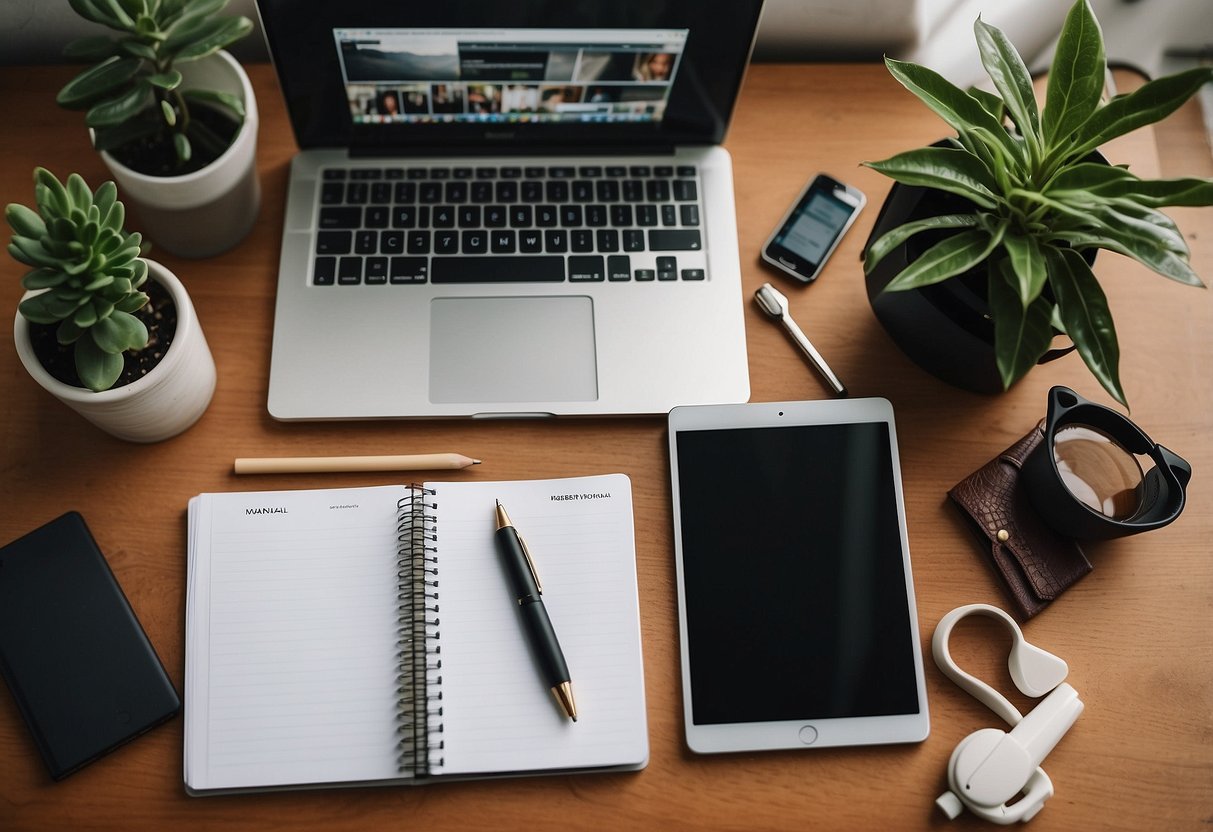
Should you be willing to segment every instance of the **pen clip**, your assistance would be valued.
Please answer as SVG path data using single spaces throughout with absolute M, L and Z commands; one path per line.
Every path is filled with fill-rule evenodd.
M 515 534 L 518 540 L 525 558 L 528 567 L 535 582 L 538 593 L 542 595 L 542 586 L 532 557 L 528 547 L 520 533 L 515 529 Z

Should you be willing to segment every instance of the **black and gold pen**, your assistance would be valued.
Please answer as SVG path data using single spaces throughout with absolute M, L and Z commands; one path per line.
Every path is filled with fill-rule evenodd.
M 540 582 L 529 552 L 501 503 L 496 501 L 496 538 L 511 588 L 517 600 L 520 615 L 526 635 L 533 647 L 545 680 L 565 713 L 575 722 L 577 715 L 568 667 L 541 597 L 542 591 Z

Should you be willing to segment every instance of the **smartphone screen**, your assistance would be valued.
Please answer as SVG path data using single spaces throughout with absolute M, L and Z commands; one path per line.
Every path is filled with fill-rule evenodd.
M 762 254 L 764 260 L 801 280 L 808 281 L 815 277 L 865 202 L 864 194 L 825 175 L 818 175 L 802 193 L 764 248 Z

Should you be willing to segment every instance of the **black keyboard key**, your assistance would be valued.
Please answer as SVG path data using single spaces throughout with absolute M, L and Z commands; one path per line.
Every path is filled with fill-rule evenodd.
M 566 231 L 556 229 L 544 231 L 545 250 L 549 253 L 565 253 L 568 249 L 568 235 Z
M 383 205 L 391 202 L 393 187 L 391 183 L 384 181 L 379 181 L 371 184 L 369 200 L 372 204 Z
M 621 204 L 615 204 L 610 206 L 610 213 L 611 225 L 618 227 L 624 227 L 633 225 L 633 209 L 631 205 Z
M 628 179 L 623 181 L 622 196 L 624 201 L 633 203 L 643 201 L 644 197 L 643 183 L 637 179 Z
M 427 204 L 433 204 L 441 201 L 443 194 L 443 186 L 441 182 L 436 182 L 431 181 L 421 183 L 418 189 L 420 202 Z
M 390 261 L 389 279 L 392 284 L 426 283 L 427 279 L 427 264 L 428 258 L 422 257 L 392 257 Z
M 475 172 L 476 174 L 476 178 L 482 180 L 495 179 L 497 175 L 497 169 L 490 167 L 478 167 Z
M 655 166 L 653 170 L 653 174 L 658 177 L 672 177 L 674 174 L 674 170 L 672 166 Z
M 680 177 L 692 177 L 696 176 L 696 167 L 689 165 L 682 165 L 677 167 L 676 174 Z
M 697 199 L 697 188 L 695 180 L 681 179 L 673 180 L 672 189 L 675 201 L 693 201 Z
M 676 258 L 670 257 L 659 257 L 656 264 L 657 266 L 656 272 L 657 280 L 662 281 L 672 281 L 678 279 Z
M 528 203 L 536 203 L 542 201 L 544 194 L 543 183 L 538 181 L 528 180 L 521 183 L 520 197 L 523 202 Z
M 622 238 L 623 250 L 629 252 L 636 252 L 645 250 L 645 235 L 644 231 L 635 229 L 627 229 L 622 232 Z
M 313 275 L 313 284 L 320 286 L 329 286 L 334 285 L 336 274 L 336 257 L 330 256 L 322 256 L 315 259 Z
M 585 206 L 585 225 L 592 227 L 602 227 L 607 225 L 607 211 L 605 206 L 597 204 Z
M 574 252 L 581 253 L 592 252 L 594 249 L 594 241 L 593 232 L 587 229 L 576 229 L 569 232 L 571 249 Z
M 397 203 L 410 203 L 415 201 L 417 192 L 415 182 L 405 181 L 403 182 L 397 182 L 394 187 L 394 201 Z
M 619 200 L 620 194 L 619 184 L 616 180 L 599 180 L 595 187 L 598 202 L 615 202 Z
M 654 281 L 656 276 L 654 269 L 637 269 L 635 273 L 635 278 L 637 282 L 647 282 Z
M 408 179 L 413 180 L 421 180 L 427 178 L 427 170 L 424 168 L 411 167 L 413 168 L 408 168 L 406 174 Z
M 598 166 L 581 166 L 578 171 L 579 175 L 586 178 L 594 178 L 602 176 L 602 168 Z
M 502 167 L 500 170 L 500 176 L 504 179 L 519 179 L 522 175 L 522 169 L 519 167 Z
M 594 197 L 594 193 L 593 182 L 586 180 L 576 180 L 572 183 L 571 190 L 571 197 L 574 202 L 584 203 L 592 201 Z
M 631 280 L 631 273 L 630 258 L 626 255 L 613 255 L 606 258 L 607 268 L 607 280 L 616 282 Z
M 336 180 L 343 180 L 347 178 L 347 171 L 342 168 L 331 168 L 323 170 L 323 179 L 327 181 Z
M 356 285 L 361 283 L 363 260 L 361 257 L 340 257 L 338 265 L 337 281 L 339 285 Z
M 513 253 L 516 251 L 516 235 L 514 231 L 510 230 L 494 230 L 490 235 L 490 244 L 492 252 L 500 254 Z
M 427 254 L 430 252 L 431 238 L 431 232 L 427 230 L 422 230 L 418 231 L 410 231 L 407 235 L 407 251 L 411 254 Z
M 414 228 L 420 226 L 429 226 L 429 206 L 420 207 L 407 205 L 405 206 L 396 206 L 392 213 L 392 228 Z
M 380 233 L 379 250 L 381 253 L 391 255 L 402 254 L 404 250 L 404 233 L 400 231 L 384 231 Z
M 683 280 L 690 281 L 703 281 L 705 278 L 705 270 L 701 268 L 692 268 L 690 269 L 682 269 L 681 274 Z
M 627 169 L 623 166 L 608 166 L 605 170 L 606 175 L 609 177 L 621 178 L 627 176 Z
M 468 184 L 464 181 L 451 181 L 446 184 L 445 189 L 445 198 L 447 202 L 454 203 L 461 203 L 466 202 L 468 194 Z
M 354 248 L 355 253 L 362 254 L 372 254 L 376 252 L 378 241 L 378 233 L 370 230 L 360 230 L 355 233 Z
M 558 224 L 558 212 L 556 207 L 552 205 L 540 205 L 535 207 L 535 224 L 540 227 L 552 227 Z
M 515 205 L 510 208 L 510 225 L 515 228 L 530 228 L 533 224 L 533 211 L 531 205 Z
M 430 178 L 436 180 L 448 180 L 451 174 L 450 169 L 444 168 L 432 168 L 430 171 Z
M 352 231 L 320 231 L 317 235 L 317 241 L 316 254 L 346 254 L 351 251 L 352 243 Z
M 382 285 L 387 283 L 388 265 L 388 257 L 371 257 L 366 260 L 364 278 L 366 285 Z
M 563 202 L 567 200 L 569 195 L 569 183 L 562 180 L 545 182 L 545 192 L 546 200 L 550 202 Z
M 403 168 L 390 168 L 385 170 L 385 178 L 393 181 L 404 179 L 405 172 Z
M 700 222 L 699 206 L 695 204 L 685 204 L 678 207 L 682 226 L 698 226 Z
M 652 179 L 645 182 L 645 189 L 646 197 L 649 202 L 664 202 L 670 200 L 670 191 L 668 181 L 657 179 Z
M 543 240 L 541 231 L 534 229 L 529 229 L 518 232 L 518 247 L 520 252 L 527 253 L 540 253 L 543 249 Z
M 680 230 L 649 230 L 648 235 L 649 249 L 653 251 L 666 251 L 687 250 L 696 251 L 702 248 L 700 231 L 694 229 Z
M 491 202 L 493 197 L 493 190 L 491 182 L 478 180 L 472 183 L 470 194 L 472 203 L 483 204 Z
M 487 252 L 488 242 L 488 232 L 483 230 L 462 231 L 462 251 L 466 254 L 481 254 Z
M 446 205 L 433 206 L 432 213 L 432 226 L 436 228 L 453 228 L 456 223 L 456 210 L 454 206 Z
M 652 175 L 650 167 L 646 166 L 631 166 L 629 169 L 630 176 L 638 178 L 644 178 Z
M 368 183 L 359 181 L 353 181 L 346 185 L 345 203 L 353 205 L 365 204 L 368 200 L 369 192 Z
M 636 223 L 641 226 L 648 227 L 657 225 L 658 217 L 656 206 L 648 204 L 636 206 Z
M 517 201 L 518 197 L 518 183 L 514 181 L 498 181 L 496 184 L 496 202 L 511 203 Z M 503 176 L 506 169 L 502 169 Z
M 452 230 L 440 230 L 433 233 L 433 250 L 435 254 L 455 254 L 459 253 L 459 232 Z
M 456 180 L 467 180 L 472 178 L 473 174 L 473 169 L 469 167 L 458 167 L 453 170 L 453 175 Z
M 563 282 L 565 278 L 565 259 L 560 256 L 532 255 L 533 256 L 467 258 L 463 257 L 436 257 L 432 259 L 432 282 L 446 284 L 459 283 Z
M 617 230 L 613 229 L 601 229 L 596 232 L 597 251 L 604 253 L 611 253 L 619 251 L 619 234 Z
M 481 224 L 481 210 L 480 206 L 463 206 L 458 209 L 458 222 L 460 227 L 465 228 L 478 228 Z
M 555 179 L 572 179 L 575 175 L 575 168 L 567 166 L 555 166 L 548 168 L 548 177 Z
M 343 182 L 336 181 L 323 183 L 321 193 L 321 205 L 339 205 L 344 202 L 345 186 Z
M 349 178 L 353 180 L 374 180 L 381 179 L 383 175 L 382 170 L 370 168 L 356 168 L 350 171 Z
M 359 228 L 362 224 L 362 209 L 356 206 L 346 207 L 327 206 L 321 208 L 319 214 L 319 228 L 326 230 L 348 229 Z
M 672 226 L 677 225 L 678 216 L 675 205 L 671 204 L 664 204 L 660 206 L 661 222 L 663 226 Z
M 605 280 L 604 259 L 600 256 L 569 256 L 568 261 L 569 282 L 601 282 Z
M 378 229 L 387 227 L 390 219 L 390 210 L 388 206 L 384 205 L 375 205 L 365 208 L 364 226 L 367 228 Z
M 560 217 L 561 225 L 567 228 L 577 227 L 583 225 L 583 217 L 581 205 L 570 205 L 561 206 L 560 211 Z
M 544 177 L 546 172 L 544 167 L 534 166 L 527 166 L 524 171 L 525 176 L 529 179 L 536 179 Z
M 489 205 L 484 210 L 484 226 L 491 228 L 501 228 L 506 226 L 508 217 L 507 209 L 501 205 Z

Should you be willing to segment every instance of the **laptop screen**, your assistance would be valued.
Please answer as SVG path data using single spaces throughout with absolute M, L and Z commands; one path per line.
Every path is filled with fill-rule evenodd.
M 605 147 L 714 143 L 722 141 L 748 58 L 762 0 L 707 4 L 694 0 L 628 0 L 501 3 L 497 0 L 466 0 L 420 4 L 373 0 L 356 0 L 310 5 L 304 15 L 297 0 L 259 0 L 258 6 L 300 148 L 337 147 L 388 152 L 395 149 L 468 147 L 482 150 L 595 145 Z

